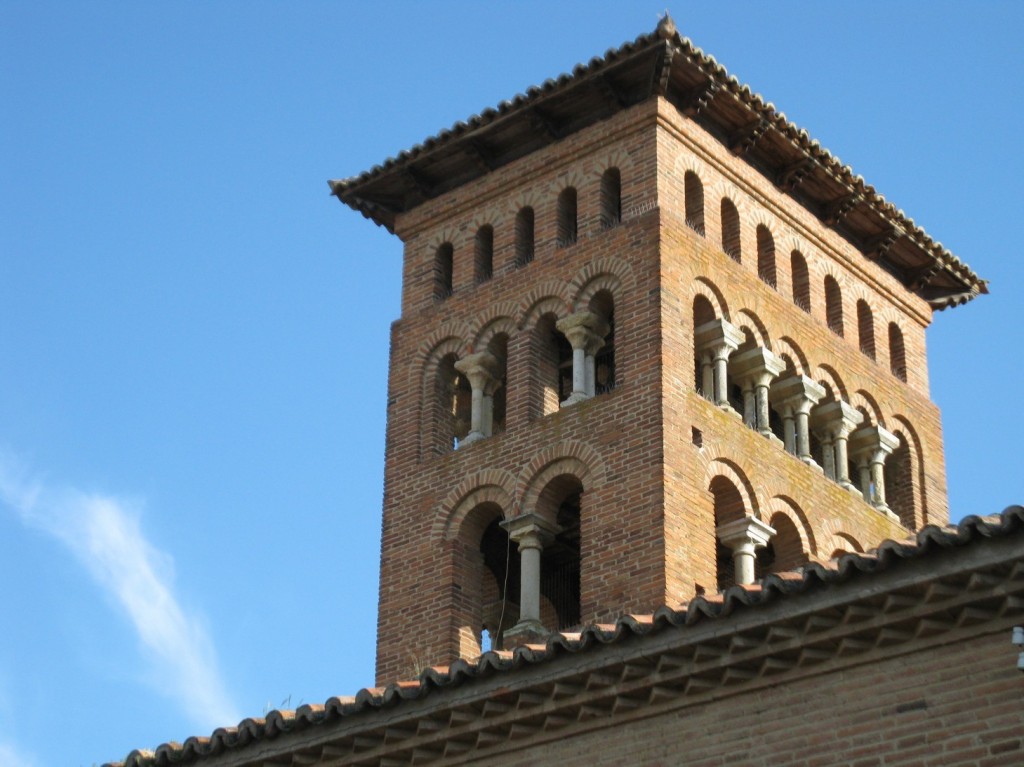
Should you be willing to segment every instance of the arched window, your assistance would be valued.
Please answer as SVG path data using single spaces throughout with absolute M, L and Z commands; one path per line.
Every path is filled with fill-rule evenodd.
M 478 229 L 475 240 L 475 256 L 474 260 L 475 274 L 475 279 L 478 284 L 491 279 L 493 272 L 493 227 L 485 224 Z
M 826 306 L 826 318 L 828 326 L 833 332 L 842 337 L 844 334 L 842 300 L 840 288 L 837 281 L 831 276 L 826 276 L 824 282 Z
M 898 515 L 902 524 L 908 529 L 916 530 L 916 519 L 913 480 L 913 462 L 909 442 L 902 432 L 894 432 L 899 442 L 898 446 L 886 460 L 884 473 L 885 495 L 886 502 L 892 511 Z
M 888 329 L 889 341 L 890 367 L 893 374 L 902 381 L 907 382 L 907 372 L 904 342 L 902 331 L 896 323 L 891 322 Z
M 434 267 L 434 299 L 443 301 L 453 293 L 453 245 L 447 242 L 439 246 L 435 254 Z
M 726 477 L 716 476 L 710 483 L 709 490 L 713 499 L 715 528 L 725 523 L 741 519 L 746 516 L 742 497 L 734 484 Z M 716 574 L 718 591 L 723 591 L 735 584 L 735 574 L 732 551 L 716 537 Z
M 471 423 L 471 407 L 472 391 L 468 379 L 455 369 L 456 356 L 451 353 L 442 358 L 438 366 L 435 382 L 435 398 L 432 429 L 434 452 L 439 453 L 447 452 L 458 447 L 460 441 L 469 434 Z
M 866 301 L 860 299 L 857 303 L 858 337 L 860 351 L 873 360 L 875 359 L 875 344 L 874 335 L 873 316 L 870 308 Z
M 684 177 L 684 189 L 686 222 L 689 227 L 701 235 L 705 235 L 704 195 L 703 186 L 698 176 L 691 171 L 687 171 Z
M 572 346 L 556 328 L 557 317 L 549 312 L 540 318 L 531 335 L 532 378 L 531 387 L 531 418 L 541 417 L 558 411 L 562 401 L 572 394 Z
M 738 212 L 732 201 L 727 198 L 723 198 L 721 204 L 722 247 L 723 251 L 737 262 L 741 262 L 741 252 L 740 221 Z
M 507 375 L 508 335 L 501 333 L 494 336 L 488 344 L 487 350 L 498 362 L 498 370 L 496 387 L 490 397 L 489 412 L 484 415 L 490 419 L 490 434 L 498 434 L 504 432 L 506 427 L 507 395 Z
M 560 194 L 558 198 L 557 212 L 558 216 L 557 239 L 559 247 L 566 247 L 576 243 L 578 234 L 577 203 L 577 193 L 575 187 L 567 187 Z
M 601 290 L 590 300 L 589 309 L 603 319 L 608 325 L 609 329 L 605 337 L 604 346 L 596 353 L 594 361 L 594 394 L 599 395 L 612 391 L 616 385 L 615 342 L 615 318 L 613 296 L 607 291 Z
M 516 216 L 515 227 L 516 266 L 521 267 L 531 262 L 534 258 L 535 227 L 534 222 L 534 209 L 528 206 L 520 209 Z
M 547 484 L 540 494 L 536 512 L 547 518 L 554 518 L 558 529 L 553 541 L 544 548 L 541 555 L 541 578 L 540 589 L 543 600 L 553 608 L 554 615 L 544 621 L 545 625 L 562 632 L 576 627 L 581 623 L 581 505 L 583 486 L 577 478 L 568 474 L 557 477 Z
M 501 509 L 493 503 L 483 503 L 471 511 L 462 525 L 454 547 L 456 584 L 461 598 L 456 605 L 460 627 L 460 657 L 471 658 L 488 649 L 502 650 L 502 633 L 517 622 L 520 584 L 520 563 L 514 546 L 510 546 L 508 533 L 501 527 L 502 516 Z
M 768 228 L 760 224 L 756 229 L 758 258 L 758 274 L 761 280 L 773 288 L 777 287 L 777 275 L 774 240 Z
M 621 205 L 621 176 L 618 168 L 610 168 L 603 173 L 601 181 L 601 225 L 605 228 L 610 228 L 618 225 L 621 221 L 622 216 Z
M 710 400 L 714 398 L 712 375 L 710 363 L 702 364 L 701 353 L 695 347 L 695 390 L 704 397 Z M 716 319 L 714 307 L 706 297 L 698 294 L 695 298 L 693 304 L 693 326 L 694 332 L 703 325 Z
M 809 314 L 811 310 L 810 291 L 810 283 L 807 264 L 801 253 L 794 250 L 791 255 L 791 265 L 793 296 L 794 304 Z

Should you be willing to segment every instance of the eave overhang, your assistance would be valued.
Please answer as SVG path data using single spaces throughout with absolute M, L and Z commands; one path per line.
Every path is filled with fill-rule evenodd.
M 660 95 L 810 211 L 937 310 L 960 305 L 987 291 L 987 283 L 942 245 L 784 115 L 679 33 L 667 15 L 654 31 L 542 84 L 469 118 L 354 177 L 329 182 L 331 191 L 339 200 L 393 233 L 396 216 L 641 102 Z

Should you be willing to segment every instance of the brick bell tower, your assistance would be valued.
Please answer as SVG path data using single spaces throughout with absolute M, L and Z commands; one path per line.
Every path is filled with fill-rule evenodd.
M 423 668 L 628 613 L 645 613 L 847 551 L 860 551 L 948 517 L 939 411 L 929 398 L 924 334 L 934 312 L 986 293 L 985 282 L 783 116 L 679 34 L 667 16 L 654 32 L 438 135 L 361 175 L 330 184 L 339 200 L 400 237 L 405 246 L 401 316 L 392 327 L 376 676 L 381 683 L 416 674 Z

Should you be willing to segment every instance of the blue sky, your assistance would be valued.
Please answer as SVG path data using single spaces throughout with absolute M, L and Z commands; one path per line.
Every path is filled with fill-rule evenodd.
M 92 765 L 278 708 L 350 693 L 372 683 L 388 331 L 399 310 L 399 242 L 329 197 L 326 179 L 355 174 L 457 121 L 653 28 L 664 3 L 420 3 L 236 2 L 173 4 L 0 1 L 0 579 L 0 765 Z M 670 6 L 680 30 L 822 142 L 989 281 L 993 295 L 938 316 L 929 334 L 933 399 L 943 408 L 952 517 L 995 512 L 1024 497 L 1016 424 L 1022 367 L 1020 195 L 1024 5 L 1013 3 L 744 3 Z

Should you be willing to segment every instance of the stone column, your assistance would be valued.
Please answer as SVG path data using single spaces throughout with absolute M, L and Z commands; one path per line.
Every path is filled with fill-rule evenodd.
M 605 337 L 609 331 L 609 325 L 597 314 L 587 311 L 576 313 L 556 322 L 556 329 L 566 337 L 573 349 L 573 392 L 562 404 L 569 405 L 588 399 L 594 395 L 594 357 L 603 345 Z
M 501 384 L 500 368 L 502 363 L 493 355 L 488 352 L 480 352 L 463 357 L 455 363 L 456 370 L 466 376 L 472 388 L 471 407 L 471 423 L 470 432 L 462 442 L 464 446 L 481 439 L 491 436 L 493 425 L 493 394 Z
M 849 444 L 851 453 L 862 467 L 862 491 L 865 501 L 882 511 L 889 512 L 885 496 L 884 463 L 886 459 L 899 445 L 898 438 L 880 426 L 866 426 L 856 430 L 850 435 Z
M 810 378 L 796 373 L 783 379 L 779 379 L 771 386 L 770 395 L 771 401 L 782 410 L 786 435 L 785 443 L 787 450 L 809 465 L 816 466 L 810 451 L 810 441 L 809 416 L 812 409 L 825 395 L 824 389 Z
M 848 473 L 849 461 L 847 443 L 850 433 L 863 421 L 863 415 L 847 403 L 842 401 L 833 401 L 816 408 L 813 415 L 819 437 L 826 448 L 826 475 L 829 475 L 827 444 L 831 444 L 833 453 L 831 477 L 841 486 L 854 492 L 859 492 L 858 488 L 851 482 Z
M 701 384 L 703 397 L 710 401 L 714 402 L 714 357 L 712 353 L 708 352 L 700 354 L 701 376 Z
M 751 413 L 744 413 L 746 422 L 764 436 L 770 439 L 776 439 L 770 428 L 769 387 L 773 379 L 785 370 L 785 363 L 764 347 L 756 347 L 733 356 L 729 366 L 735 379 L 741 382 L 745 393 L 745 410 L 748 410 L 746 392 L 750 391 Z
M 540 620 L 540 596 L 541 552 L 552 540 L 558 529 L 539 514 L 527 513 L 504 521 L 500 524 L 508 533 L 511 540 L 517 544 L 520 557 L 521 580 L 520 587 L 520 615 L 517 624 L 504 633 L 504 637 L 515 644 L 544 637 L 547 633 Z
M 729 408 L 727 384 L 728 380 L 728 359 L 743 341 L 743 334 L 727 321 L 719 319 L 700 325 L 695 331 L 695 351 L 702 356 L 707 355 L 713 360 L 713 378 L 712 395 L 708 398 L 718 406 L 724 408 Z
M 722 544 L 731 549 L 733 556 L 735 581 L 737 585 L 748 585 L 755 582 L 756 549 L 765 546 L 776 531 L 768 525 L 753 517 L 745 517 L 740 519 L 717 526 L 715 532 Z

